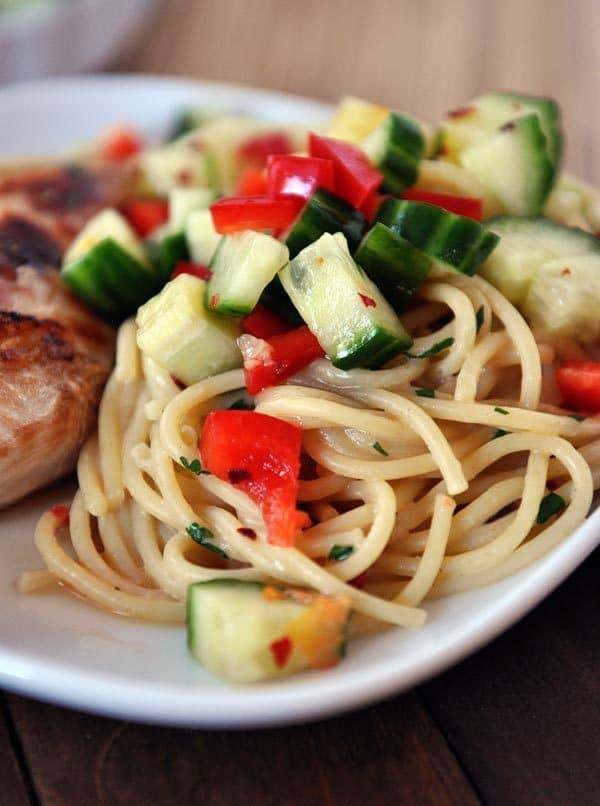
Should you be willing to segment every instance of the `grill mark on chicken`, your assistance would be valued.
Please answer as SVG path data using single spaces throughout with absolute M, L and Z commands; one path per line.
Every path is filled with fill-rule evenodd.
M 9 215 L 0 220 L 0 271 L 6 277 L 15 278 L 14 270 L 21 265 L 29 265 L 37 267 L 46 266 L 60 266 L 62 255 L 62 249 L 50 235 L 40 227 L 25 218 Z

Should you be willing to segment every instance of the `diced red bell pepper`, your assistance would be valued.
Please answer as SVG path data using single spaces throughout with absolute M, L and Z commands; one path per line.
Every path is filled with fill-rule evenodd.
M 171 275 L 171 280 L 182 274 L 189 274 L 206 281 L 210 280 L 212 273 L 207 267 L 202 265 L 184 261 L 178 261 Z
M 261 230 L 270 229 L 282 230 L 288 227 L 295 220 L 304 204 L 305 200 L 299 197 L 291 196 L 276 198 L 260 195 L 252 196 L 227 197 L 218 200 L 210 208 L 214 226 L 217 232 L 221 234 L 228 234 L 247 229 Z
M 101 157 L 107 160 L 117 162 L 123 161 L 141 150 L 142 146 L 142 142 L 138 134 L 132 127 L 122 124 L 110 128 L 106 130 L 100 139 L 100 153 Z
M 360 210 L 368 221 L 373 221 L 379 207 L 385 199 L 395 197 L 391 194 L 383 194 L 375 192 L 366 198 L 364 202 L 361 205 Z
M 332 160 L 334 168 L 334 192 L 355 207 L 360 208 L 367 198 L 373 194 L 380 186 L 384 177 L 370 162 L 362 150 L 357 146 L 347 142 L 310 133 L 309 138 L 309 156 Z
M 308 365 L 314 360 L 326 354 L 312 332 L 304 325 L 279 335 L 275 335 L 267 339 L 252 339 L 252 337 L 241 337 L 239 341 L 244 363 L 244 372 L 247 390 L 251 395 L 256 394 L 265 388 L 279 384 Z
M 251 313 L 242 319 L 242 332 L 246 333 L 261 339 L 268 339 L 273 336 L 285 333 L 293 329 L 294 326 L 261 304 L 257 304 Z
M 334 177 L 333 164 L 331 160 L 314 157 L 288 155 L 286 156 L 269 156 L 268 161 L 268 194 L 273 196 L 288 195 L 296 195 L 308 199 L 317 188 L 321 187 L 333 192 L 334 188 Z
M 568 361 L 556 370 L 556 381 L 565 406 L 574 410 L 589 413 L 600 413 L 600 362 L 589 360 L 572 360 Z
M 140 199 L 126 202 L 121 206 L 122 212 L 138 235 L 143 238 L 149 235 L 160 226 L 167 222 L 169 215 L 168 201 L 160 199 Z
M 238 155 L 243 159 L 260 166 L 264 166 L 269 155 L 280 155 L 290 154 L 293 148 L 287 133 L 277 131 L 255 136 L 250 138 L 240 145 L 238 151 Z
M 403 191 L 402 198 L 408 200 L 426 202 L 440 207 L 446 210 L 456 214 L 471 218 L 477 221 L 482 221 L 483 202 L 481 198 L 465 197 L 449 194 L 423 190 L 416 188 L 411 188 Z
M 267 184 L 267 179 L 263 169 L 250 166 L 243 170 L 238 179 L 235 188 L 234 195 L 241 196 L 268 195 Z
M 202 430 L 200 442 L 200 457 L 203 466 L 217 477 L 229 482 L 246 493 L 260 506 L 268 531 L 268 542 L 281 546 L 293 546 L 296 532 L 296 508 L 301 446 L 301 428 L 280 419 L 252 411 L 228 409 L 210 412 L 206 418 Z

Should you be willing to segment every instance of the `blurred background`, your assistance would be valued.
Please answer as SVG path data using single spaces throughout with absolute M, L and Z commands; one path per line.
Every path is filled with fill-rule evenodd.
M 360 0 L 233 0 L 0 0 L 0 81 L 79 70 L 113 69 L 174 74 L 271 88 L 333 101 L 346 92 L 410 112 L 432 122 L 485 89 L 502 88 L 550 95 L 560 100 L 568 136 L 567 166 L 591 180 L 600 181 L 600 48 L 600 0 L 371 0 L 370 4 Z

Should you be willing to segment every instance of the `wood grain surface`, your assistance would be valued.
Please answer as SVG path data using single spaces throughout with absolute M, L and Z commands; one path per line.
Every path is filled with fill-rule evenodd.
M 597 551 L 565 584 L 516 627 L 471 658 L 414 691 L 362 711 L 310 725 L 258 731 L 192 731 L 144 726 L 82 714 L 5 693 L 0 718 L 0 806 L 50 806 L 166 804 L 194 804 L 234 806 L 349 804 L 498 804 L 589 805 L 600 803 L 600 598 L 599 587 L 600 555 Z M 431 121 L 485 89 L 508 88 L 550 95 L 561 101 L 568 138 L 568 166 L 587 178 L 600 182 L 600 2 L 596 0 L 372 0 L 369 4 L 355 0 L 303 0 L 169 0 L 157 11 L 143 41 L 113 68 L 183 75 L 278 89 L 331 101 L 346 92 L 391 105 Z

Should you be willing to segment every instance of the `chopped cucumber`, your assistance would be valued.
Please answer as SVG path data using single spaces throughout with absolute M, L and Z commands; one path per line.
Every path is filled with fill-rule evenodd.
M 468 147 L 461 153 L 461 164 L 497 197 L 508 213 L 522 216 L 535 214 L 541 211 L 554 182 L 555 170 L 547 155 L 545 138 L 537 115 L 532 114 L 507 123 L 482 143 Z
M 223 237 L 210 263 L 212 276 L 206 287 L 205 302 L 207 309 L 220 313 L 236 316 L 242 316 L 250 313 L 257 303 L 264 289 L 289 260 L 289 253 L 286 246 L 270 235 L 250 230 L 244 231 Z
M 385 107 L 351 96 L 346 96 L 341 99 L 336 108 L 331 122 L 327 132 L 327 136 L 357 144 L 359 144 L 389 115 L 389 110 Z
M 145 253 L 141 243 L 125 218 L 117 210 L 108 209 L 100 212 L 87 223 L 68 249 L 63 259 L 62 278 L 76 294 L 105 317 L 114 321 L 119 321 L 136 311 L 139 305 L 151 297 L 159 289 L 159 280 Z
M 370 160 L 383 174 L 385 188 L 394 193 L 401 193 L 417 181 L 419 161 L 425 157 L 427 135 L 422 125 L 415 118 L 395 112 L 391 112 L 362 143 L 362 148 Z
M 195 131 L 166 145 L 142 152 L 139 163 L 145 183 L 159 195 L 167 195 L 174 187 L 200 187 L 215 188 L 218 180 L 216 171 L 214 154 L 202 141 Z
M 242 359 L 236 340 L 240 333 L 237 320 L 212 314 L 204 308 L 205 281 L 188 274 L 182 274 L 164 286 L 163 290 L 140 308 L 137 315 L 137 342 L 140 349 L 185 384 L 189 385 L 210 376 L 242 366 Z
M 351 257 L 346 240 L 342 234 L 324 234 L 314 243 L 302 250 L 279 274 L 281 282 L 301 316 L 336 366 L 343 369 L 355 367 L 377 367 L 409 347 L 413 341 L 377 287 Z
M 422 202 L 392 199 L 385 199 L 377 211 L 376 220 L 384 224 L 415 247 L 428 255 L 444 269 L 448 269 L 470 275 L 474 274 L 498 243 L 499 237 L 477 222 L 469 218 L 452 213 L 437 206 Z
M 208 266 L 212 259 L 223 236 L 216 231 L 210 209 L 195 210 L 189 215 L 185 229 L 185 234 L 190 255 L 192 261 L 201 265 Z
M 188 588 L 187 607 L 188 646 L 193 656 L 211 672 L 233 683 L 250 683 L 290 674 L 309 667 L 326 668 L 335 665 L 344 654 L 350 615 L 350 599 L 334 597 L 265 585 L 261 583 L 227 579 L 216 579 L 211 581 L 195 583 Z
M 487 221 L 488 227 L 502 238 L 497 248 L 481 269 L 481 274 L 494 285 L 529 318 L 534 327 L 571 336 L 581 341 L 591 341 L 598 335 L 600 303 L 600 241 L 591 234 L 580 229 L 566 226 L 541 218 L 524 218 L 500 217 Z
M 356 261 L 384 294 L 396 311 L 403 311 L 410 302 L 414 291 L 420 287 L 431 267 L 432 261 L 430 257 L 379 221 L 365 236 L 354 255 Z
M 559 107 L 551 99 L 512 93 L 492 93 L 475 98 L 461 109 L 452 112 L 442 125 L 444 158 L 461 165 L 483 184 L 501 203 L 505 212 L 516 215 L 534 215 L 541 211 L 559 170 L 562 152 L 562 137 Z
M 340 232 L 345 236 L 352 251 L 357 247 L 367 226 L 365 216 L 344 200 L 320 187 L 312 195 L 288 235 L 286 241 L 291 257 L 295 257 L 300 251 L 315 241 L 323 234 Z
M 184 230 L 191 214 L 196 211 L 208 209 L 218 198 L 216 191 L 207 188 L 189 187 L 179 187 L 171 190 L 169 194 L 169 216 L 168 227 L 170 232 L 180 232 Z

